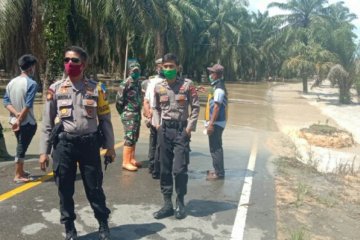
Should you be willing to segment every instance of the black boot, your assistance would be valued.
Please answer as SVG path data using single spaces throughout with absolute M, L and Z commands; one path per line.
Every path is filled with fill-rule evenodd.
M 99 240 L 108 240 L 112 239 L 110 237 L 110 231 L 108 226 L 108 222 L 106 221 L 100 221 L 99 224 Z
M 164 206 L 158 211 L 152 214 L 155 219 L 161 219 L 174 215 L 173 205 L 171 200 L 171 196 L 164 196 Z
M 65 240 L 74 240 L 78 239 L 77 236 L 77 232 L 73 221 L 65 223 L 65 225 L 66 235 Z
M 176 219 L 182 219 L 186 217 L 186 213 L 184 201 L 184 197 L 182 196 L 178 196 L 176 200 L 176 204 L 175 215 L 174 213 Z

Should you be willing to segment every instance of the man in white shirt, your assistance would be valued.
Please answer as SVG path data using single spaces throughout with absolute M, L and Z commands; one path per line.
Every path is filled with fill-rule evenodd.
M 149 163 L 149 171 L 154 179 L 159 179 L 160 175 L 160 165 L 158 157 L 157 133 L 154 123 L 152 119 L 152 110 L 154 106 L 153 100 L 154 96 L 155 86 L 163 80 L 160 74 L 162 62 L 161 58 L 155 61 L 156 65 L 156 69 L 157 75 L 150 77 L 146 89 L 144 97 L 144 116 L 146 119 L 147 125 L 150 129 L 149 144 L 149 151 L 148 155 Z
M 15 172 L 14 183 L 25 183 L 31 181 L 30 173 L 24 170 L 24 165 L 25 155 L 29 145 L 37 129 L 37 125 L 33 110 L 33 105 L 38 86 L 36 82 L 32 79 L 35 73 L 35 68 L 37 60 L 32 54 L 25 54 L 19 58 L 18 63 L 21 73 L 19 76 L 11 80 L 6 87 L 6 91 L 4 96 L 3 103 L 5 107 L 10 113 L 10 123 L 17 139 L 17 144 L 15 160 Z

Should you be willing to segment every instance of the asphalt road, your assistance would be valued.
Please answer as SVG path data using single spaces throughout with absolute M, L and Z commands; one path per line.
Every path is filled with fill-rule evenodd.
M 144 161 L 145 167 L 136 172 L 122 171 L 120 159 L 110 165 L 105 173 L 103 186 L 107 199 L 107 203 L 112 212 L 109 222 L 113 239 L 133 240 L 138 239 L 247 239 L 251 240 L 262 239 L 276 239 L 276 221 L 272 157 L 267 147 L 267 143 L 277 132 L 272 117 L 271 100 L 267 97 L 267 85 L 242 85 L 228 84 L 230 101 L 229 122 L 223 135 L 226 175 L 225 180 L 210 182 L 205 180 L 206 172 L 212 167 L 207 138 L 202 132 L 203 124 L 199 121 L 197 132 L 192 136 L 189 172 L 188 194 L 185 199 L 188 215 L 184 220 L 178 220 L 172 217 L 157 221 L 151 214 L 162 206 L 162 199 L 158 180 L 153 180 L 146 167 L 146 161 L 148 138 L 147 131 L 144 127 L 137 147 L 137 158 Z M 1 162 L 0 170 L 0 239 L 15 240 L 64 239 L 64 228 L 59 222 L 59 202 L 56 187 L 51 177 L 46 181 L 33 183 L 33 185 L 17 185 L 12 182 L 13 174 L 13 162 Z M 77 181 L 74 199 L 76 204 L 75 209 L 77 214 L 76 225 L 80 239 L 97 239 L 97 224 L 86 198 L 80 175 Z M 40 178 L 45 174 L 39 170 L 36 156 L 32 156 L 26 163 L 28 169 Z M 121 142 L 116 151 L 118 156 L 122 155 Z

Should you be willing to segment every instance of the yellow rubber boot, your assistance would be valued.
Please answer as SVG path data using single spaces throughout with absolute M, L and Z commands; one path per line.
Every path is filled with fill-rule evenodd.
M 136 168 L 141 168 L 142 164 L 135 159 L 135 153 L 136 145 L 132 146 L 131 161 L 131 163 L 132 165 L 138 167 Z
M 122 168 L 127 170 L 130 171 L 137 171 L 137 167 L 131 164 L 132 148 L 133 147 L 125 146 L 123 148 L 123 159 Z

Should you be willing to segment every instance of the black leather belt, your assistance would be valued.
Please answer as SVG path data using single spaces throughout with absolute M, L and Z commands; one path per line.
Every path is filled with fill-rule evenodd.
M 76 135 L 65 132 L 61 132 L 59 135 L 59 140 L 63 140 L 71 142 L 79 142 L 83 143 L 85 142 L 92 141 L 98 137 L 98 133 L 97 132 L 93 133 L 86 134 L 82 135 Z
M 163 126 L 169 128 L 178 129 L 182 129 L 187 126 L 187 121 L 182 121 L 168 120 L 164 120 L 163 118 L 162 122 Z

